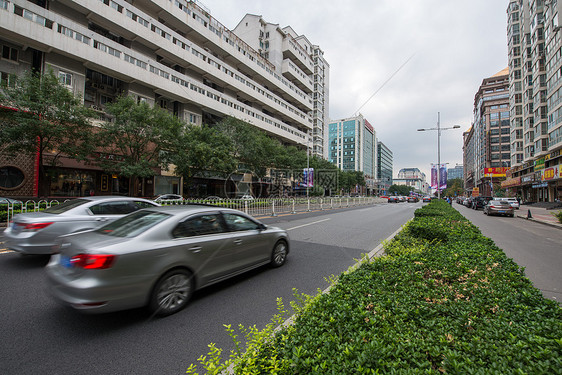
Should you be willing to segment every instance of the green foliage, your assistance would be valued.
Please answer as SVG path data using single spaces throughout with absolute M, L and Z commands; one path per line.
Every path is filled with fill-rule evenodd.
M 561 224 L 562 222 L 562 209 L 561 211 L 555 212 L 552 213 L 552 215 L 556 217 Z
M 464 181 L 461 179 L 452 179 L 447 181 L 447 187 L 442 193 L 443 196 L 450 196 L 452 197 L 462 195 L 464 194 Z
M 404 185 L 400 185 L 392 184 L 388 190 L 389 195 L 395 195 L 408 196 L 414 189 L 413 187 Z
M 294 324 L 283 326 L 273 333 L 270 326 L 264 336 L 255 331 L 248 337 L 251 347 L 243 352 L 238 345 L 229 363 L 232 374 L 298 374 L 453 373 L 496 374 L 515 373 L 559 373 L 562 365 L 562 309 L 556 302 L 545 299 L 525 276 L 523 270 L 460 214 L 444 202 L 434 201 L 416 212 L 415 218 L 404 227 L 401 233 L 385 245 L 386 256 L 363 262 L 357 269 L 339 276 L 328 293 L 302 299 L 293 319 Z M 206 361 L 211 365 L 216 367 L 216 361 Z
M 0 93 L 0 104 L 5 107 L 14 109 L 2 111 L 0 127 L 0 141 L 3 146 L 3 152 L 12 155 L 23 153 L 32 154 L 39 153 L 40 186 L 44 186 L 44 161 L 53 166 L 57 165 L 62 155 L 78 160 L 85 160 L 94 149 L 92 130 L 89 120 L 92 115 L 92 111 L 84 107 L 80 98 L 74 96 L 72 92 L 58 80 L 51 69 L 47 74 L 39 75 L 29 71 L 20 77 L 14 77 L 15 84 L 10 86 L 4 84 Z
M 107 105 L 106 110 L 113 117 L 113 121 L 104 123 L 97 134 L 98 146 L 102 147 L 104 152 L 96 162 L 106 171 L 112 173 L 117 173 L 129 178 L 138 177 L 152 177 L 155 173 L 155 169 L 166 168 L 169 161 L 166 151 L 172 148 L 173 142 L 179 138 L 183 124 L 179 119 L 169 112 L 164 110 L 157 106 L 152 107 L 144 102 L 137 103 L 133 97 L 127 96 L 121 96 L 114 102 Z M 114 158 L 107 158 L 108 154 L 114 155 Z

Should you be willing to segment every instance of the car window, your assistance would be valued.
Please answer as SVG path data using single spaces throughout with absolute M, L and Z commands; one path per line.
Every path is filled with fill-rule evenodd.
M 224 232 L 224 229 L 222 225 L 218 214 L 206 214 L 190 218 L 178 224 L 172 231 L 172 236 L 175 238 L 187 237 L 204 235 L 215 234 Z
M 113 201 L 109 202 L 100 203 L 90 207 L 90 211 L 95 215 L 122 215 L 130 213 L 135 211 L 140 208 L 131 201 Z
M 118 237 L 125 237 L 129 238 L 134 237 L 146 231 L 146 230 L 172 216 L 165 213 L 154 212 L 147 210 L 143 210 L 128 215 L 110 223 L 96 230 L 96 232 L 106 235 Z
M 82 199 L 72 199 L 74 200 L 67 201 L 57 205 L 54 205 L 47 209 L 42 212 L 44 212 L 52 214 L 60 214 L 68 211 L 89 202 L 88 200 Z
M 149 202 L 143 201 L 134 201 L 134 205 L 138 208 L 136 209 L 151 208 L 152 208 L 156 206 L 156 205 Z
M 259 224 L 243 216 L 235 214 L 229 213 L 225 213 L 223 216 L 227 225 L 231 231 L 237 231 L 252 230 L 259 229 Z

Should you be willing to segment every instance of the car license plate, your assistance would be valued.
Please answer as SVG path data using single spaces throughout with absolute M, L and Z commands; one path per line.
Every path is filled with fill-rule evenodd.
M 67 268 L 71 268 L 72 266 L 72 264 L 69 256 L 61 255 L 60 258 L 60 263 L 63 267 Z
M 505 211 L 498 211 L 498 213 L 505 213 Z

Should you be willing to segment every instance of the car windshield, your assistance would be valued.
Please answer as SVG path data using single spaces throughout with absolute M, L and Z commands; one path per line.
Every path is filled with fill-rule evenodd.
M 67 201 L 60 204 L 54 205 L 47 209 L 42 212 L 53 214 L 59 214 L 63 213 L 89 202 L 88 200 L 82 199 L 72 199 L 74 200 Z
M 165 213 L 155 212 L 148 210 L 142 210 L 123 217 L 96 230 L 98 233 L 110 236 L 132 238 L 144 232 L 150 228 L 172 216 Z
M 490 201 L 490 204 L 493 205 L 509 205 L 509 203 L 505 201 Z

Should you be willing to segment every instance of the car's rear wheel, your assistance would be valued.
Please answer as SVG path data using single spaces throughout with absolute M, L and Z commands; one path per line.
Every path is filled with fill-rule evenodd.
M 165 316 L 173 314 L 179 311 L 185 307 L 192 296 L 194 288 L 193 275 L 189 271 L 182 269 L 177 269 L 168 272 L 157 282 L 153 290 L 150 299 L 149 308 L 155 315 Z
M 272 252 L 271 263 L 270 261 L 271 266 L 276 268 L 281 266 L 286 262 L 286 258 L 288 253 L 288 247 L 287 243 L 283 240 L 279 240 L 275 245 Z

